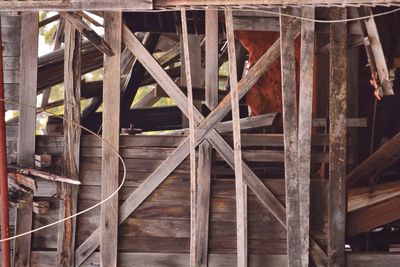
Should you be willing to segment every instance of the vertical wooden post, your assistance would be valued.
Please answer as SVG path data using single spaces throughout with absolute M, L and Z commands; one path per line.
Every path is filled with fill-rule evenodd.
M 37 77 L 38 45 L 38 13 L 28 13 L 22 16 L 21 25 L 21 62 L 20 103 L 36 107 Z M 31 108 L 20 106 L 20 116 L 18 138 L 18 143 L 17 164 L 21 167 L 34 167 L 35 142 L 36 122 L 36 112 Z M 14 245 L 14 266 L 30 266 L 31 235 L 26 235 L 15 240 Z M 20 234 L 31 230 L 32 226 L 32 196 L 21 209 L 17 207 L 15 227 L 15 233 Z
M 64 176 L 72 179 L 79 180 L 79 166 L 80 138 L 81 130 L 75 123 L 79 125 L 81 116 L 80 109 L 81 91 L 80 87 L 81 77 L 81 35 L 69 22 L 65 21 L 65 26 L 64 31 L 65 35 L 64 70 L 64 119 L 64 140 L 63 157 L 64 161 L 63 172 Z M 57 255 L 57 266 L 61 266 L 65 267 L 74 265 L 75 238 L 76 218 L 58 224 Z M 71 216 L 77 212 L 77 201 L 78 187 L 71 185 L 62 182 L 61 191 L 59 217 L 61 219 Z
M 211 174 L 212 152 L 212 147 L 207 141 L 203 141 L 199 146 L 198 157 L 197 182 L 197 192 L 196 209 L 197 213 L 196 218 L 195 247 L 194 255 L 195 261 L 195 266 L 202 267 L 208 266 L 208 245 L 209 223 L 210 200 Z
M 104 55 L 104 71 L 103 98 L 104 108 L 102 122 L 102 136 L 111 146 L 118 150 L 119 146 L 120 86 L 120 67 L 121 45 L 122 16 L 121 12 L 104 12 L 105 36 L 105 41 L 109 44 L 115 55 L 111 56 Z M 100 238 L 101 266 L 108 267 L 117 266 L 118 217 L 118 193 L 113 198 L 102 204 L 101 208 L 100 227 L 101 231 Z M 119 163 L 117 155 L 108 146 L 103 144 L 102 147 L 102 163 L 101 194 L 102 200 L 111 195 L 118 188 L 119 176 Z
M 237 73 L 236 56 L 234 35 L 232 10 L 226 8 L 225 13 L 228 47 L 229 71 L 231 95 L 233 134 L 234 140 L 234 155 L 235 177 L 236 205 L 237 242 L 237 246 L 238 266 L 241 267 L 247 266 L 248 262 L 247 251 L 247 187 L 243 180 L 242 160 L 241 141 L 239 106 L 239 99 L 237 81 Z
M 280 15 L 281 46 L 281 64 L 282 86 L 283 116 L 285 167 L 286 195 L 286 210 L 287 242 L 288 266 L 301 266 L 300 262 L 300 207 L 298 173 L 298 146 L 297 137 L 298 133 L 297 114 L 296 80 L 295 51 L 294 43 L 295 33 L 291 18 Z
M 345 226 L 346 204 L 346 185 L 345 180 L 346 158 L 346 115 L 347 107 L 346 103 L 347 85 L 346 79 L 347 75 L 347 31 L 346 22 L 331 24 L 330 29 L 330 90 L 329 113 L 329 133 L 330 137 L 329 154 L 329 199 L 330 203 L 329 216 L 329 233 L 328 248 L 329 266 L 345 266 Z M 345 8 L 330 8 L 330 19 L 338 20 L 347 18 L 347 12 Z
M 205 103 L 210 110 L 214 109 L 218 103 L 218 72 L 219 68 L 218 61 L 219 56 L 218 49 L 218 10 L 206 10 L 206 24 L 205 57 L 205 68 L 206 72 L 205 79 Z
M 208 266 L 208 243 L 210 199 L 211 174 L 212 152 L 212 147 L 206 140 L 200 144 L 198 154 L 197 187 L 197 192 L 196 209 L 197 213 L 196 217 L 195 246 L 194 256 L 195 262 L 195 266 Z M 218 19 L 218 10 L 206 10 L 206 53 L 205 58 L 206 62 L 205 71 L 205 105 L 212 111 L 218 104 Z
M 190 60 L 191 76 L 192 86 L 200 88 L 204 87 L 204 72 L 202 68 L 201 61 L 201 41 L 200 37 L 193 34 L 188 34 L 188 47 L 190 47 Z M 186 66 L 184 53 L 183 35 L 181 35 L 181 86 L 187 86 L 186 73 Z M 182 118 L 182 127 L 185 128 L 189 127 L 189 123 L 187 118 L 184 115 Z M 196 108 L 201 111 L 201 101 L 194 100 L 193 102 Z
M 196 266 L 196 261 L 195 252 L 197 248 L 196 232 L 198 231 L 197 224 L 196 226 L 198 212 L 197 209 L 197 194 L 198 196 L 197 187 L 196 162 L 196 151 L 195 128 L 194 111 L 195 107 L 193 105 L 192 77 L 191 70 L 191 61 L 189 49 L 189 41 L 187 29 L 187 24 L 186 11 L 183 7 L 181 10 L 182 36 L 182 40 L 184 56 L 185 74 L 187 87 L 188 101 L 188 113 L 189 127 L 190 149 L 190 171 L 191 215 L 190 242 L 190 266 Z
M 309 267 L 309 236 L 310 196 L 310 182 L 311 152 L 311 141 L 312 121 L 313 99 L 314 71 L 314 37 L 315 31 L 314 22 L 303 20 L 301 30 L 301 47 L 300 70 L 299 114 L 298 143 L 298 168 L 299 190 L 299 199 L 300 207 L 299 211 L 300 217 L 300 252 L 301 266 Z M 312 19 L 315 18 L 315 9 L 312 7 L 304 7 L 302 11 L 302 16 Z

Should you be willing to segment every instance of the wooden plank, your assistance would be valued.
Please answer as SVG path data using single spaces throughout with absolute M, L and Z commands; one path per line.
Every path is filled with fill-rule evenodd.
M 393 137 L 382 146 L 365 160 L 361 163 L 349 173 L 346 177 L 346 183 L 347 187 L 351 187 L 354 183 L 375 177 L 381 172 L 390 166 L 399 159 L 400 155 L 399 153 L 400 149 L 400 133 L 399 133 Z
M 105 54 L 109 56 L 113 56 L 114 52 L 106 41 L 93 30 L 90 26 L 86 24 L 80 16 L 75 13 L 71 12 L 60 12 L 60 15 L 66 20 L 70 23 L 79 31 L 100 51 Z
M 396 253 L 373 252 L 368 252 L 366 253 L 348 253 L 346 256 L 346 266 L 351 267 L 377 266 L 384 267 L 390 267 L 397 266 L 400 260 L 400 254 Z
M 75 125 L 80 125 L 80 106 L 81 56 L 81 35 L 72 24 L 66 20 L 64 30 L 65 55 L 64 64 L 64 117 L 65 119 L 64 124 L 63 175 L 75 180 L 79 180 L 80 139 L 81 129 Z M 58 225 L 57 253 L 57 266 L 61 266 L 65 267 L 74 265 L 76 218 L 65 221 Z M 77 186 L 61 183 L 61 196 L 59 206 L 59 218 L 63 219 L 77 213 L 78 190 Z
M 279 22 L 279 18 L 271 17 L 266 18 L 264 17 L 260 17 L 238 16 L 234 16 L 234 29 L 236 30 L 251 31 L 272 31 L 279 32 L 280 30 Z
M 330 145 L 329 148 L 329 177 L 330 189 L 329 193 L 330 203 L 329 214 L 330 218 L 329 227 L 329 239 L 328 246 L 329 266 L 345 266 L 345 229 L 346 201 L 346 185 L 345 181 L 346 169 L 346 137 L 347 83 L 346 79 L 347 75 L 347 30 L 346 23 L 337 23 L 331 25 L 330 32 L 330 85 L 329 122 Z M 346 9 L 340 8 L 330 8 L 330 19 L 347 19 Z
M 233 17 L 231 9 L 226 9 L 225 12 L 226 25 L 228 48 L 230 87 L 231 97 L 232 115 L 234 157 L 235 183 L 236 195 L 237 239 L 237 253 L 238 261 L 237 266 L 244 267 L 248 265 L 247 230 L 247 188 L 243 181 L 242 158 L 240 124 L 239 97 L 237 87 L 237 76 L 236 59 L 235 42 L 233 24 Z
M 210 205 L 211 179 L 212 151 L 212 147 L 207 141 L 203 141 L 199 146 L 198 167 L 198 175 L 197 173 L 198 181 L 198 189 L 196 205 L 197 205 L 196 227 L 197 227 L 195 234 L 195 249 L 194 253 L 195 261 L 195 266 L 208 266 L 208 251 L 209 229 Z
M 376 70 L 378 74 L 379 79 L 383 88 L 383 95 L 393 95 L 394 93 L 393 88 L 393 84 L 389 76 L 389 72 L 386 60 L 381 41 L 379 35 L 377 27 L 375 23 L 375 18 L 371 17 L 365 20 L 366 31 L 368 35 L 368 39 L 370 44 L 376 66 Z M 364 14 L 368 16 L 373 14 L 371 9 L 367 7 L 363 7 Z
M 122 12 L 104 12 L 105 40 L 110 46 L 115 55 L 111 56 L 105 55 L 104 60 L 104 75 L 103 106 L 104 104 L 103 118 L 102 137 L 110 146 L 103 144 L 102 149 L 102 190 L 101 194 L 103 200 L 108 197 L 118 188 L 119 179 L 118 177 L 119 171 L 119 159 L 113 149 L 118 151 L 119 143 L 119 123 L 119 119 L 120 101 L 120 72 L 121 38 Z M 118 216 L 118 193 L 109 200 L 101 205 L 100 232 L 100 240 L 101 262 L 101 266 L 117 266 Z
M 218 57 L 219 52 L 218 25 L 218 10 L 206 10 L 205 17 L 206 22 L 205 25 L 206 29 L 205 50 L 205 90 L 206 91 L 205 98 L 205 103 L 207 107 L 211 110 L 215 108 L 218 104 L 218 90 L 219 86 L 218 79 L 219 72 Z
M 105 0 L 71 0 L 67 2 L 56 0 L 34 1 L 35 0 L 23 1 L 18 1 L 15 0 L 11 1 L 0 1 L 0 9 L 3 11 L 53 11 L 57 10 L 58 11 L 62 10 L 69 11 L 78 11 L 82 10 L 89 11 L 95 11 L 97 10 L 101 11 L 105 10 L 114 11 L 120 11 L 124 9 L 129 10 L 144 10 L 153 9 L 152 0 L 111 0 L 113 1 Z
M 300 232 L 300 252 L 301 266 L 309 267 L 309 239 L 310 235 L 309 231 L 310 225 L 310 206 L 311 152 L 312 124 L 313 97 L 314 81 L 314 62 L 315 26 L 314 22 L 302 20 L 301 41 L 300 70 L 299 114 L 298 141 L 297 159 L 298 163 L 299 200 Z M 315 9 L 312 7 L 304 7 L 302 10 L 302 16 L 311 19 L 315 19 Z
M 375 205 L 355 210 L 349 213 L 347 217 L 346 226 L 346 232 L 347 236 L 353 236 L 360 233 L 367 232 L 373 229 L 392 222 L 398 220 L 399 220 L 400 206 L 400 197 L 398 196 L 386 200 L 382 202 Z
M 32 106 L 36 106 L 37 69 L 38 37 L 38 13 L 29 13 L 22 16 L 21 27 L 22 27 L 21 36 L 21 70 L 20 93 L 20 102 Z M 34 167 L 35 143 L 36 119 L 36 114 L 32 108 L 20 106 L 20 120 L 18 132 L 18 143 L 17 164 L 21 167 Z M 31 235 L 26 235 L 15 240 L 14 245 L 14 266 L 30 266 L 31 239 Z M 16 227 L 15 234 L 20 234 L 32 230 L 32 197 L 30 197 L 24 208 L 20 208 L 16 210 Z
M 189 41 L 187 29 L 187 24 L 186 11 L 183 7 L 180 12 L 181 16 L 182 33 L 181 38 L 183 46 L 184 67 L 185 71 L 185 79 L 187 88 L 188 110 L 189 132 L 190 154 L 190 192 L 191 214 L 191 221 L 190 252 L 190 266 L 196 266 L 196 246 L 197 244 L 196 239 L 197 235 L 196 233 L 198 230 L 196 225 L 198 213 L 197 199 L 198 195 L 197 188 L 196 161 L 195 127 L 197 123 L 194 119 L 194 111 L 196 108 L 194 107 L 193 98 L 191 65 L 189 45 Z
M 166 262 L 169 266 L 182 267 L 186 267 L 189 260 L 189 253 L 144 253 L 120 252 L 118 255 L 119 267 L 131 267 L 133 263 L 139 263 L 144 266 L 161 267 L 165 267 Z M 272 266 L 286 266 L 286 255 L 280 255 L 274 254 L 272 255 L 249 255 L 249 261 L 251 265 L 255 267 Z M 55 257 L 55 253 L 51 251 L 34 251 L 32 254 L 32 267 L 52 267 Z M 209 257 L 210 258 L 208 267 L 228 267 L 235 266 L 236 262 L 236 258 L 235 255 L 225 254 L 210 254 Z M 101 254 L 97 252 L 92 254 L 82 266 L 85 267 L 98 266 L 100 261 L 99 258 Z
M 296 69 L 294 40 L 296 34 L 293 27 L 289 24 L 293 19 L 289 17 L 281 15 L 280 19 L 281 35 L 281 66 L 282 88 L 283 118 L 284 140 L 285 162 L 286 196 L 286 225 L 291 225 L 287 229 L 287 244 L 288 266 L 301 266 L 301 238 L 299 184 L 298 177 L 298 144 L 297 135 L 298 127 L 297 120 L 298 116 L 297 111 Z M 290 9 L 281 11 L 287 14 L 290 14 Z

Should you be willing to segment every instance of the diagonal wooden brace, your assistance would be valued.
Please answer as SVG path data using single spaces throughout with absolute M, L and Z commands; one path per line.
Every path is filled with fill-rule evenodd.
M 119 214 L 119 222 L 120 224 L 148 197 L 189 154 L 189 138 L 186 138 L 172 154 L 139 186 L 125 201 L 120 207 Z M 186 116 L 188 115 L 188 106 L 186 97 L 179 88 L 152 56 L 147 51 L 140 42 L 127 27 L 123 24 L 123 40 L 125 44 L 155 79 L 157 82 L 174 101 Z M 206 119 L 202 115 L 196 108 L 194 115 L 195 121 L 199 123 L 195 131 L 195 135 L 196 145 L 198 145 L 206 138 L 216 149 L 232 168 L 234 168 L 234 154 L 233 150 L 229 145 L 213 127 L 230 111 L 231 96 L 230 92 L 211 113 Z M 243 162 L 242 168 L 243 168 L 244 181 L 260 200 L 265 207 L 275 216 L 282 225 L 286 228 L 286 212 L 284 206 L 268 188 L 263 184 L 249 167 Z M 280 41 L 279 38 L 249 71 L 247 75 L 238 83 L 238 87 L 239 99 L 243 97 L 258 80 L 261 75 L 280 57 Z M 96 229 L 92 234 L 76 251 L 76 265 L 79 266 L 99 246 L 99 229 Z M 316 261 L 323 263 L 327 262 L 326 254 L 312 238 L 309 245 L 313 249 L 312 256 L 317 257 Z

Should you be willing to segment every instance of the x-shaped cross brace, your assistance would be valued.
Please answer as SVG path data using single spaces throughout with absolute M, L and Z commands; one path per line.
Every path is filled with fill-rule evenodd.
M 188 136 L 165 161 L 126 199 L 119 209 L 119 223 L 122 224 L 129 215 L 148 197 L 189 154 L 190 150 L 190 144 Z M 188 100 L 181 90 L 129 29 L 126 25 L 123 25 L 122 33 L 123 41 L 128 48 L 137 58 L 149 73 L 171 98 L 173 99 L 184 115 L 188 116 Z M 210 114 L 205 118 L 195 107 L 193 117 L 194 121 L 197 126 L 195 130 L 195 145 L 198 146 L 205 138 L 213 146 L 230 166 L 234 169 L 234 151 L 229 145 L 214 128 L 229 112 L 231 107 L 231 94 L 229 93 Z M 258 178 L 245 162 L 242 162 L 243 174 L 243 180 L 254 193 L 266 208 L 270 211 L 281 224 L 286 228 L 286 211 L 284 206 L 278 199 Z M 275 61 L 280 55 L 280 39 L 278 39 L 239 82 L 238 87 L 239 99 L 242 98 Z M 92 234 L 76 251 L 76 265 L 78 266 L 99 246 L 99 239 L 100 229 L 98 228 Z M 310 247 L 311 254 L 315 261 L 325 266 L 327 262 L 327 257 L 325 253 L 313 239 L 310 239 Z

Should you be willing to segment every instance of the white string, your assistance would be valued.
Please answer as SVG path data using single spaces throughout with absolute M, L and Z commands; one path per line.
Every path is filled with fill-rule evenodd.
M 102 143 L 107 145 L 118 157 L 122 164 L 123 168 L 123 178 L 118 188 L 109 196 L 103 200 L 96 204 L 86 209 L 76 213 L 68 217 L 59 220 L 54 222 L 32 230 L 4 239 L 0 239 L 0 243 L 3 242 L 13 240 L 26 235 L 34 233 L 47 228 L 58 224 L 71 219 L 83 214 L 99 206 L 106 202 L 113 197 L 119 192 L 123 185 L 126 179 L 126 166 L 124 161 L 122 157 L 115 148 L 100 136 L 87 128 L 81 125 L 56 114 L 45 110 L 43 112 L 62 119 L 63 120 L 69 122 L 93 135 L 101 141 Z M 400 8 L 395 9 L 390 11 L 354 18 L 345 19 L 339 20 L 324 20 L 312 19 L 295 15 L 285 14 L 278 12 L 260 9 L 252 9 L 240 8 L 237 10 L 246 11 L 256 11 L 271 14 L 284 16 L 306 21 L 318 23 L 339 23 L 355 21 L 378 17 L 388 15 L 400 11 Z M 4 99 L 0 99 L 0 101 L 7 103 L 23 106 L 34 109 L 37 107 Z M 207 9 L 212 10 L 224 10 L 224 8 L 207 7 L 202 9 L 200 8 L 188 8 L 188 10 L 199 10 L 199 11 Z M 177 9 L 166 9 L 164 10 L 159 10 L 145 11 L 148 12 L 158 12 L 181 11 Z
M 252 9 L 248 8 L 232 7 L 231 6 L 232 10 L 243 11 L 253 11 L 271 14 L 276 15 L 280 15 L 297 19 L 312 22 L 325 24 L 336 23 L 350 22 L 383 16 L 398 12 L 400 8 L 397 8 L 393 10 L 388 11 L 370 15 L 353 18 L 344 19 L 338 20 L 324 20 L 314 19 L 288 14 L 282 14 L 279 12 L 256 8 Z M 187 10 L 196 11 L 213 10 L 222 11 L 226 9 L 223 7 L 206 7 L 202 8 L 196 7 L 188 7 Z M 167 8 L 169 9 L 155 10 L 147 10 L 144 12 L 161 12 L 180 11 L 180 9 L 174 8 Z
M 63 120 L 69 122 L 78 127 L 88 132 L 93 135 L 100 140 L 102 144 L 106 144 L 118 157 L 122 164 L 123 168 L 123 177 L 121 183 L 117 189 L 110 195 L 106 198 L 102 200 L 98 203 L 88 208 L 74 214 L 70 216 L 48 224 L 38 228 L 7 238 L 0 240 L 0 244 L 2 242 L 13 240 L 23 236 L 31 234 L 50 227 L 66 221 L 76 217 L 85 213 L 101 205 L 109 200 L 113 197 L 119 192 L 123 185 L 126 179 L 126 173 L 127 171 L 125 163 L 122 157 L 114 147 L 100 136 L 89 129 L 73 121 L 51 112 L 44 110 L 43 112 L 62 119 Z M 3 102 L 35 109 L 36 111 L 36 106 L 33 106 L 17 102 L 7 100 L 3 99 L 0 99 Z

